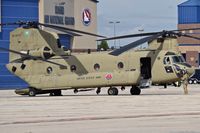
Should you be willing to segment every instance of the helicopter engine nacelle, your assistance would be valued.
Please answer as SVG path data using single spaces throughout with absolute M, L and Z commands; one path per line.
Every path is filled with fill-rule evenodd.
M 47 46 L 43 46 L 45 47 L 39 48 L 35 50 L 21 51 L 21 53 L 29 55 L 35 57 L 37 57 L 45 59 L 49 59 L 50 57 L 54 56 L 53 51 L 49 48 Z

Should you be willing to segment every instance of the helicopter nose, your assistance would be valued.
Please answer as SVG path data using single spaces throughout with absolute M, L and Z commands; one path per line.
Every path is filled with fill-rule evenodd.
M 195 72 L 195 68 L 193 66 L 192 68 L 188 68 L 186 69 L 189 75 L 190 78 Z

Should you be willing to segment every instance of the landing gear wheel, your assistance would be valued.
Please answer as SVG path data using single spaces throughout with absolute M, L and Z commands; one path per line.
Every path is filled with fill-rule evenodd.
M 28 93 L 30 97 L 32 97 L 36 96 L 36 90 L 33 88 L 29 88 L 29 93 Z
M 62 91 L 60 90 L 55 90 L 51 92 L 50 95 L 51 96 L 62 96 Z
M 60 90 L 56 90 L 54 93 L 55 96 L 62 96 L 62 91 Z
M 142 90 L 138 87 L 135 86 L 131 88 L 130 91 L 131 95 L 140 95 L 141 91 Z
M 121 88 L 122 91 L 125 91 L 125 87 L 123 85 Z
M 108 91 L 108 95 L 118 95 L 118 89 L 116 88 L 109 88 Z
M 172 84 L 176 87 L 180 87 L 181 86 L 181 82 L 179 81 L 175 82 Z
M 77 94 L 78 93 L 78 89 L 74 89 L 74 94 Z
M 101 90 L 101 88 L 97 88 L 96 93 L 98 96 L 100 94 Z

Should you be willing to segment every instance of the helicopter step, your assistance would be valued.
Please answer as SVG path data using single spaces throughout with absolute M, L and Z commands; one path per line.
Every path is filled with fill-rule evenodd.
M 93 91 L 95 89 L 74 89 L 74 94 L 78 94 L 76 93 L 81 92 Z
M 141 79 L 140 82 L 140 88 L 147 88 L 151 87 L 152 82 L 151 79 Z

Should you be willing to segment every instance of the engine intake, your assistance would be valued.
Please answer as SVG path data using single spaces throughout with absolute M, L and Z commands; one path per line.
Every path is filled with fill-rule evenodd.
M 21 51 L 21 53 L 36 57 L 39 57 L 44 59 L 48 59 L 53 56 L 54 56 L 53 52 L 49 47 L 45 46 L 41 48 L 39 48 L 35 50 Z

